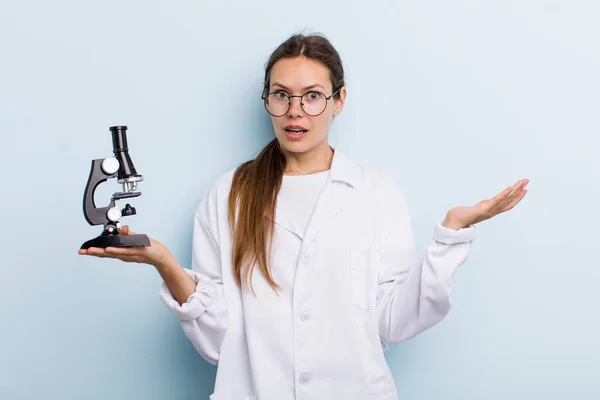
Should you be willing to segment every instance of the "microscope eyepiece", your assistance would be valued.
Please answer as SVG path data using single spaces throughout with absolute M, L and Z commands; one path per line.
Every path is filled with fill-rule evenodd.
M 113 152 L 120 165 L 118 172 L 118 177 L 119 181 L 125 180 L 130 181 L 136 181 L 141 180 L 142 176 L 138 174 L 128 152 L 127 136 L 126 135 L 127 126 L 112 126 L 110 129 L 112 136 L 113 148 Z

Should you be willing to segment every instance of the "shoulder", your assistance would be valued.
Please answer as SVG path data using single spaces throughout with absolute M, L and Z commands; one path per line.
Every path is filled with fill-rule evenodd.
M 224 207 L 226 208 L 228 204 L 229 193 L 235 172 L 237 168 L 226 171 L 219 176 L 216 179 L 205 193 L 196 209 L 196 215 L 205 220 L 213 220 L 218 214 L 218 210 Z
M 392 172 L 381 168 L 370 165 L 359 164 L 355 164 L 357 169 L 361 188 L 374 194 L 382 196 L 386 195 L 403 196 L 402 185 Z
M 238 167 L 227 171 L 219 176 L 215 181 L 210 191 L 217 192 L 226 192 L 228 193 L 232 185 L 234 175 Z
M 359 175 L 359 184 L 358 189 L 361 193 L 361 197 L 365 200 L 376 221 L 378 221 L 384 231 L 390 231 L 390 225 L 399 224 L 411 224 L 409 209 L 409 205 L 402 186 L 400 182 L 392 171 L 369 165 L 355 164 Z

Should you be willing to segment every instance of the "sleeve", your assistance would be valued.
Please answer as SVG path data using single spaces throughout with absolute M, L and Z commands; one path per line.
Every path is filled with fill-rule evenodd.
M 433 240 L 428 246 L 423 257 L 416 258 L 414 239 L 408 207 L 401 189 L 394 179 L 385 185 L 383 200 L 384 226 L 381 253 L 381 262 L 378 276 L 377 305 L 380 338 L 385 350 L 388 343 L 398 343 L 409 339 L 440 322 L 449 312 L 451 305 L 450 297 L 452 278 L 458 267 L 466 261 L 475 233 L 475 226 L 454 230 L 442 226 L 441 221 L 436 223 L 433 233 Z
M 217 235 L 212 233 L 209 226 L 215 226 L 217 221 L 216 206 L 214 202 L 214 193 L 209 193 L 200 204 L 194 218 L 192 250 L 192 268 L 184 270 L 196 282 L 196 289 L 181 306 L 163 282 L 159 290 L 159 296 L 165 305 L 179 321 L 185 334 L 200 354 L 210 363 L 214 365 L 218 364 L 220 350 L 227 328 L 228 321 L 227 304 L 223 288 L 219 245 L 216 239 Z

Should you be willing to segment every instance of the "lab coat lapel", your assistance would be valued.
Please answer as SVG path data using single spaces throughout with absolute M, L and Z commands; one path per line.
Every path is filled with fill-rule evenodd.
M 343 210 L 343 205 L 336 201 L 336 197 L 334 194 L 334 188 L 330 182 L 328 182 L 323 189 L 317 203 L 312 216 L 307 227 L 303 243 L 303 249 L 309 247 L 312 242 L 316 237 L 320 230 L 334 217 Z
M 303 235 L 293 222 L 290 211 L 281 205 L 277 202 L 276 206 L 274 223 L 279 226 L 285 229 L 299 237 L 301 239 L 303 239 Z
M 357 174 L 357 166 L 352 163 L 338 150 L 334 150 L 334 154 L 331 166 L 331 172 L 327 183 L 323 189 L 315 207 L 313 214 L 310 220 L 305 233 L 302 246 L 303 251 L 310 246 L 317 236 L 320 231 L 328 225 L 337 215 L 341 213 L 352 198 L 354 193 L 354 189 L 358 183 Z

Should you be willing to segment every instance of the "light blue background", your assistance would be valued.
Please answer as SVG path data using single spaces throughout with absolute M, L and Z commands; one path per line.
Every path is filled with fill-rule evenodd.
M 217 370 L 198 355 L 156 295 L 161 280 L 151 266 L 77 256 L 79 244 L 101 232 L 85 223 L 80 206 L 91 160 L 112 155 L 109 125 L 127 124 L 131 156 L 145 179 L 140 188 L 144 194 L 134 202 L 139 215 L 123 220 L 167 245 L 185 266 L 189 266 L 193 213 L 201 197 L 219 175 L 256 154 L 272 136 L 272 127 L 260 99 L 264 65 L 271 51 L 291 34 L 303 29 L 325 33 L 341 54 L 346 69 L 348 94 L 346 108 L 333 124 L 331 142 L 357 161 L 388 169 L 401 181 L 410 205 L 418 248 L 423 251 L 430 241 L 433 225 L 451 206 L 468 205 L 492 196 L 522 177 L 530 178 L 529 193 L 514 210 L 478 225 L 478 236 L 469 259 L 454 277 L 453 310 L 441 324 L 386 353 L 402 399 L 419 400 L 590 400 L 600 398 L 600 321 L 599 190 L 600 8 L 597 1 L 363 1 L 325 2 L 237 1 L 28 1 L 4 0 L 0 7 L 0 138 L 2 185 L 0 325 L 0 399 L 208 399 Z M 113 179 L 97 192 L 102 204 L 121 187 Z

